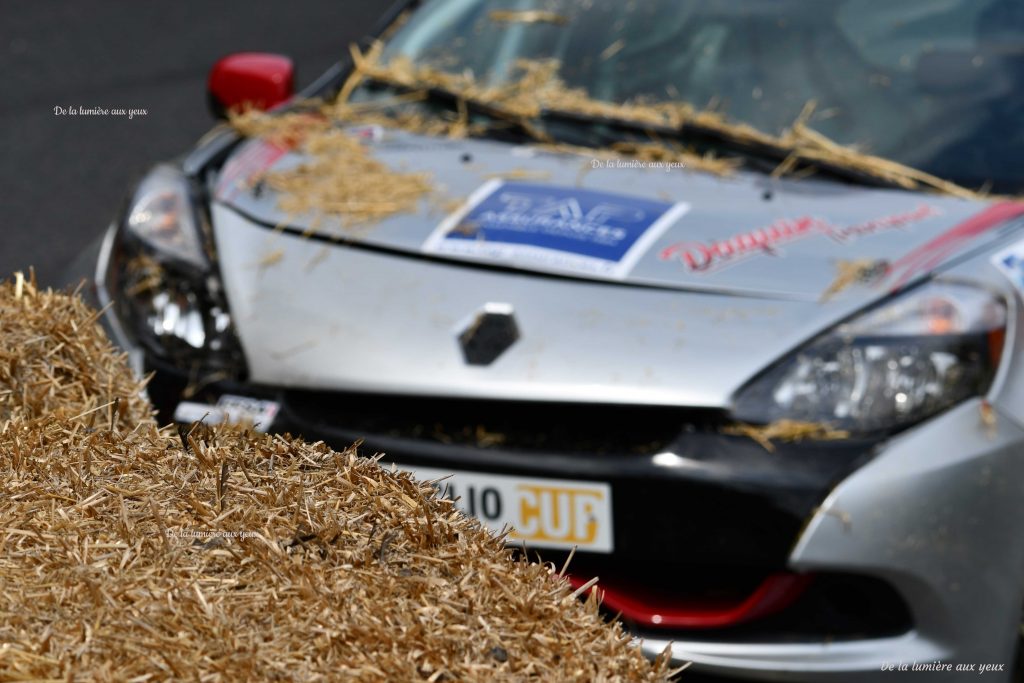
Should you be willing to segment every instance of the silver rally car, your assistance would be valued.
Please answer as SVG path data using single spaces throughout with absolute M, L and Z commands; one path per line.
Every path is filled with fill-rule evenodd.
M 372 124 L 348 129 L 372 158 L 397 171 L 427 174 L 456 204 L 428 201 L 369 225 L 343 226 L 329 211 L 282 211 L 280 193 L 260 178 L 305 163 L 301 150 L 219 129 L 178 162 L 157 166 L 135 189 L 89 265 L 108 325 L 142 372 L 155 372 L 149 391 L 166 420 L 252 420 L 262 428 L 361 449 L 434 480 L 466 510 L 544 560 L 560 564 L 575 547 L 569 571 L 579 585 L 599 576 L 607 612 L 619 615 L 653 656 L 671 642 L 674 656 L 709 674 L 796 681 L 863 681 L 922 670 L 943 680 L 1011 680 L 1024 600 L 1024 204 L 1004 199 L 1024 187 L 1024 10 L 1009 0 L 622 2 L 611 0 L 401 2 L 384 20 L 384 60 L 400 56 L 502 81 L 518 58 L 556 58 L 565 82 L 602 101 L 678 98 L 700 108 L 713 101 L 731 119 L 776 134 L 816 99 L 820 132 L 965 186 L 989 188 L 992 199 L 907 190 L 841 163 L 810 165 L 801 178 L 770 173 L 783 160 L 733 137 L 693 128 L 657 142 L 738 159 L 742 167 L 722 177 L 669 164 L 633 163 L 605 150 L 615 142 L 643 135 L 625 122 L 541 112 L 531 124 L 578 152 L 534 144 L 512 126 L 481 126 L 463 140 Z M 220 105 L 272 96 L 285 60 L 250 54 L 220 68 L 210 85 Z M 347 80 L 353 64 L 343 62 L 302 94 L 331 100 Z M 449 117 L 466 106 L 433 89 L 416 105 L 423 116 Z M 366 79 L 355 98 L 394 97 L 394 87 Z M 494 116 L 470 106 L 469 119 Z

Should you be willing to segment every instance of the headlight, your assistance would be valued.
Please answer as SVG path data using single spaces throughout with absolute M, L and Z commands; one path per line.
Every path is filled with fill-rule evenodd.
M 158 166 L 142 180 L 129 203 L 113 246 L 107 284 L 117 314 L 127 335 L 153 355 L 186 371 L 196 379 L 223 378 L 240 379 L 244 374 L 244 360 L 236 337 L 209 245 L 209 237 L 201 228 L 204 224 L 188 180 L 173 166 Z
M 1004 301 L 984 290 L 963 284 L 930 283 L 836 328 L 771 368 L 738 393 L 733 416 L 742 422 L 768 423 L 784 419 L 828 424 L 855 434 L 893 430 L 912 425 L 973 396 L 983 395 L 991 385 L 1003 347 L 1007 315 Z

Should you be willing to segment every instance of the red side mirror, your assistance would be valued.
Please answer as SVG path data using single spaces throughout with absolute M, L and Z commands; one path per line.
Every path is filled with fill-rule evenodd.
M 235 53 L 222 58 L 213 65 L 208 78 L 208 92 L 211 108 L 215 116 L 223 117 L 227 111 L 234 108 L 249 107 L 265 110 L 289 99 L 294 93 L 294 66 L 292 60 L 280 55 L 265 53 Z

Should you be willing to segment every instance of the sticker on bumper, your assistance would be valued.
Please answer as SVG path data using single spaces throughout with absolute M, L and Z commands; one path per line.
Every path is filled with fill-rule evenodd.
M 664 202 L 589 190 L 496 180 L 482 186 L 462 209 L 445 220 L 422 246 L 424 252 L 528 269 L 624 279 L 648 249 L 689 210 L 689 204 Z
M 248 397 L 224 394 L 220 397 L 216 405 L 184 401 L 180 402 L 175 410 L 174 421 L 181 423 L 188 423 L 202 421 L 206 424 L 232 424 L 253 425 L 256 431 L 266 432 L 279 411 L 279 404 L 273 401 L 260 400 Z
M 507 526 L 513 530 L 509 537 L 511 543 L 525 542 L 530 547 L 570 550 L 574 546 L 583 551 L 609 553 L 613 551 L 611 490 L 609 484 L 511 476 L 405 466 L 397 463 L 398 468 L 408 471 L 421 480 L 445 479 L 436 486 L 447 497 L 453 499 L 463 512 L 480 520 L 492 530 L 498 531 Z
M 1016 289 L 1024 294 L 1024 241 L 1016 243 L 992 257 L 992 262 L 1012 283 Z

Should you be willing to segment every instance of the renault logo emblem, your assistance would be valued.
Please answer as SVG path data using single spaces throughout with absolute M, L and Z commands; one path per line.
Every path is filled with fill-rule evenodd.
M 467 323 L 459 334 L 458 339 L 465 360 L 468 365 L 484 366 L 491 364 L 517 341 L 520 335 L 512 306 L 506 304 L 488 303 Z

